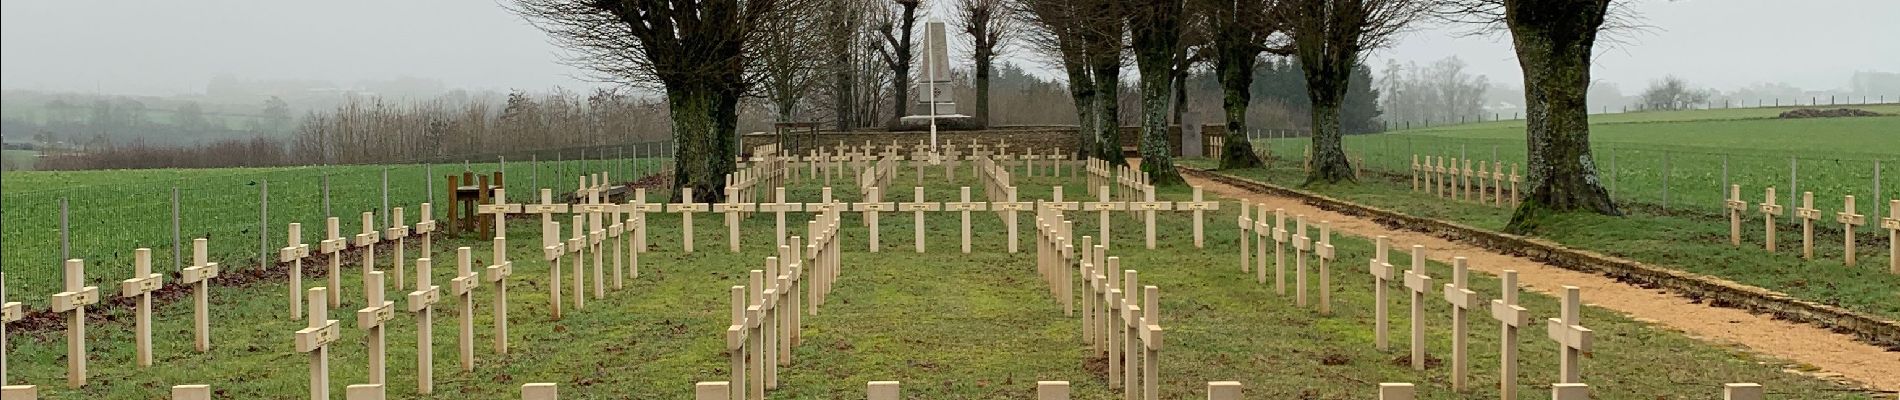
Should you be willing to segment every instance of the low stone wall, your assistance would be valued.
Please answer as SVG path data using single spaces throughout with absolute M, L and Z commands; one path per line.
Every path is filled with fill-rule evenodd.
M 1548 241 L 1496 232 L 1438 220 L 1417 217 L 1251 180 L 1193 168 L 1180 167 L 1184 174 L 1205 178 L 1251 190 L 1297 199 L 1320 208 L 1348 215 L 1370 218 L 1385 226 L 1420 232 L 1534 260 L 1567 269 L 1603 275 L 1644 288 L 1660 288 L 1692 298 L 1706 300 L 1713 306 L 1736 308 L 1781 319 L 1809 324 L 1852 335 L 1859 340 L 1900 352 L 1900 323 L 1834 306 L 1798 299 L 1788 295 L 1715 277 L 1647 265 L 1639 262 L 1572 248 Z
M 1019 152 L 1023 149 L 1033 149 L 1037 152 L 1045 154 L 1052 149 L 1074 149 L 1078 147 L 1077 126 L 1013 126 L 967 131 L 939 131 L 937 135 L 940 144 L 967 144 L 974 140 L 981 143 L 993 144 L 1001 141 L 1010 144 L 1010 152 Z M 782 143 L 784 149 L 794 154 L 803 154 L 814 146 L 835 146 L 841 143 L 859 145 L 869 143 L 880 146 L 896 143 L 907 148 L 921 142 L 928 142 L 930 135 L 926 132 L 897 132 L 878 130 L 844 132 L 821 131 L 814 134 L 805 132 L 788 133 L 782 137 L 772 133 L 754 133 L 743 135 L 741 151 L 745 152 L 757 146 L 776 143 Z M 1123 127 L 1120 139 L 1123 149 L 1137 149 L 1139 144 L 1140 127 Z M 1180 127 L 1173 127 L 1171 131 L 1170 140 L 1176 156 L 1181 154 L 1182 141 Z

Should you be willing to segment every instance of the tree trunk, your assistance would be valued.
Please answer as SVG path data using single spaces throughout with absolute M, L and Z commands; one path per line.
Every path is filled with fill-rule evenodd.
M 733 134 L 736 130 L 737 94 L 710 87 L 668 87 L 667 94 L 675 145 L 673 191 L 669 198 L 669 202 L 679 202 L 682 187 L 692 187 L 694 192 L 693 202 L 718 202 L 724 197 L 725 176 L 735 170 Z
M 1128 165 L 1121 149 L 1119 113 L 1119 71 L 1121 67 L 1119 53 L 1093 56 L 1092 69 L 1095 80 L 1095 94 L 1093 104 L 1097 147 L 1095 157 L 1107 161 L 1112 165 Z
M 989 123 L 989 103 L 990 81 L 992 71 L 993 53 L 979 46 L 975 51 L 974 80 L 976 94 L 974 116 L 979 126 L 987 127 Z
M 838 66 L 834 67 L 833 75 L 834 81 L 833 99 L 836 110 L 836 130 L 843 132 L 850 132 L 855 126 L 853 119 L 855 109 L 853 82 L 856 78 L 852 75 L 853 69 L 849 66 L 850 62 L 848 52 L 841 50 L 834 61 Z
M 1095 122 L 1092 117 L 1093 102 L 1096 97 L 1093 79 L 1090 77 L 1085 58 L 1081 60 L 1068 60 L 1069 55 L 1065 55 L 1064 65 L 1069 81 L 1069 89 L 1077 116 L 1078 127 L 1076 132 L 1078 147 L 1075 151 L 1075 156 L 1095 156 L 1097 147 L 1096 137 Z
M 1340 115 L 1342 95 L 1332 96 L 1314 96 L 1312 108 L 1313 133 L 1311 141 L 1312 166 L 1304 185 L 1323 183 L 1327 184 L 1356 181 L 1350 162 L 1343 150 Z
M 1597 177 L 1589 142 L 1588 110 L 1586 101 L 1594 39 L 1607 9 L 1607 3 L 1563 1 L 1529 1 L 1530 4 L 1508 3 L 1507 16 L 1525 82 L 1528 162 L 1526 176 L 1529 192 L 1507 226 L 1506 231 L 1520 234 L 1535 231 L 1542 218 L 1556 212 L 1585 211 L 1609 215 L 1621 215 Z
M 1142 136 L 1140 146 L 1141 161 L 1140 168 L 1155 185 L 1168 185 L 1184 183 L 1172 161 L 1172 147 L 1169 139 L 1170 129 L 1169 119 L 1170 110 L 1171 80 L 1165 70 L 1153 75 L 1144 70 L 1141 78 L 1142 92 Z
M 1185 56 L 1178 56 L 1170 73 L 1173 96 L 1170 119 L 1172 125 L 1182 126 L 1185 132 L 1184 114 L 1188 105 L 1188 99 L 1186 87 L 1187 71 L 1188 66 Z
M 1234 169 L 1258 167 L 1263 165 L 1248 139 L 1247 130 L 1246 112 L 1251 100 L 1251 86 L 1256 58 L 1256 53 L 1243 49 L 1220 49 L 1217 55 L 1216 68 L 1223 92 L 1223 106 L 1226 128 L 1221 152 L 1220 169 Z

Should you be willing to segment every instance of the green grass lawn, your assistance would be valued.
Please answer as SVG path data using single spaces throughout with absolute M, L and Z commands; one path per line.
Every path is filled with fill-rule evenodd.
M 339 218 L 343 236 L 361 232 L 361 212 L 376 210 L 379 228 L 388 226 L 383 215 L 383 170 L 388 167 L 389 207 L 404 207 L 408 224 L 420 220 L 420 202 L 447 203 L 446 176 L 463 170 L 463 165 L 362 166 L 201 169 L 8 172 L 0 176 L 4 206 L 3 234 L 4 270 L 9 272 L 7 285 L 14 296 L 39 296 L 52 293 L 60 278 L 61 255 L 59 209 L 62 198 L 68 202 L 72 258 L 86 259 L 91 270 L 87 276 L 117 281 L 131 262 L 134 248 L 153 248 L 154 269 L 173 272 L 171 196 L 175 187 L 179 194 L 181 242 L 187 247 L 193 238 L 209 238 L 211 258 L 224 262 L 228 271 L 256 267 L 259 263 L 260 188 L 269 183 L 268 246 L 261 253 L 275 259 L 276 249 L 286 245 L 286 224 L 296 222 L 303 224 L 304 243 L 315 243 L 325 235 L 323 181 L 329 178 L 329 211 Z M 511 202 L 536 202 L 535 184 L 564 194 L 575 189 L 583 167 L 596 171 L 617 167 L 620 175 L 631 175 L 631 159 L 616 163 L 607 161 L 524 162 L 507 162 L 506 181 Z M 474 171 L 494 171 L 497 164 L 471 164 Z M 437 219 L 446 218 L 447 205 L 433 207 Z M 660 160 L 643 160 L 642 171 L 651 171 Z M 183 262 L 190 263 L 188 248 L 182 254 Z
M 1089 365 L 1099 365 L 1080 342 L 1079 319 L 1065 316 L 1037 277 L 1025 225 L 1022 254 L 1005 254 L 1002 224 L 994 213 L 974 213 L 974 254 L 958 253 L 955 213 L 930 213 L 927 254 L 911 253 L 909 214 L 885 215 L 882 253 L 865 253 L 865 228 L 847 215 L 843 237 L 843 276 L 820 316 L 807 318 L 806 340 L 772 398 L 847 398 L 862 396 L 866 380 L 902 380 L 906 396 L 918 398 L 1029 398 L 1036 380 L 1071 380 L 1077 399 L 1119 398 Z M 436 398 L 509 398 L 523 382 L 556 382 L 567 398 L 689 398 L 693 382 L 727 379 L 722 333 L 727 323 L 728 287 L 744 283 L 747 270 L 761 267 L 773 223 L 768 213 L 745 220 L 743 253 L 726 253 L 723 217 L 701 215 L 696 230 L 699 253 L 680 252 L 678 216 L 652 216 L 654 251 L 642 257 L 641 275 L 626 288 L 550 322 L 546 306 L 547 265 L 539 260 L 539 231 L 532 220 L 513 220 L 510 254 L 518 267 L 510 283 L 513 353 L 502 357 L 491 353 L 490 286 L 475 292 L 478 362 L 473 373 L 456 370 L 454 312 L 439 312 L 435 333 Z M 1252 398 L 1369 398 L 1379 382 L 1418 382 L 1427 399 L 1494 397 L 1498 332 L 1490 319 L 1475 317 L 1471 340 L 1473 392 L 1450 394 L 1444 365 L 1416 373 L 1403 363 L 1404 343 L 1385 353 L 1372 348 L 1370 280 L 1361 270 L 1372 249 L 1367 241 L 1336 236 L 1340 262 L 1331 269 L 1336 317 L 1320 317 L 1237 271 L 1232 202 L 1208 216 L 1208 248 L 1193 249 L 1187 213 L 1168 213 L 1159 223 L 1160 249 L 1141 250 L 1138 219 L 1117 213 L 1114 255 L 1160 290 L 1161 319 L 1170 336 L 1162 355 L 1162 399 L 1195 398 L 1211 380 L 1241 380 Z M 128 324 L 93 325 L 92 385 L 77 391 L 63 389 L 63 334 L 55 329 L 14 334 L 11 383 L 41 384 L 43 397 L 58 399 L 138 399 L 160 397 L 168 385 L 210 383 L 228 398 L 299 398 L 306 392 L 307 358 L 291 351 L 291 333 L 304 324 L 284 317 L 286 289 L 280 281 L 217 289 L 213 295 L 215 342 L 210 355 L 190 352 L 189 307 L 166 303 L 157 314 L 158 369 L 133 368 Z M 1601 398 L 1710 399 L 1725 382 L 1761 382 L 1777 393 L 1800 393 L 1813 400 L 1870 398 L 1829 383 L 1783 372 L 1793 366 L 1640 324 L 1613 312 L 1586 307 L 1585 323 L 1597 332 L 1596 351 L 1584 361 L 1585 377 Z M 1542 398 L 1555 374 L 1555 347 L 1530 328 L 1521 345 L 1521 399 Z M 413 396 L 415 320 L 400 312 L 389 333 L 391 396 Z M 343 336 L 332 352 L 332 389 L 365 381 L 364 332 L 344 321 Z M 1018 177 L 1022 198 L 1047 198 L 1051 184 L 1068 185 L 1070 198 L 1083 198 L 1080 180 Z M 1449 355 L 1446 305 L 1430 302 L 1431 355 Z M 363 300 L 354 260 L 344 266 L 344 309 L 330 314 L 346 321 Z M 436 246 L 445 260 L 454 246 L 473 246 L 479 265 L 488 262 L 488 241 L 443 240 Z M 1527 293 L 1522 300 L 1538 319 L 1554 315 L 1557 303 L 1548 296 Z M 933 175 L 927 198 L 954 199 L 956 189 Z M 1486 299 L 1497 297 L 1497 281 L 1475 273 L 1471 283 Z M 118 279 L 127 266 L 110 264 L 90 275 L 97 284 Z M 43 290 L 12 290 L 33 309 L 44 308 Z M 904 168 L 889 198 L 905 199 L 913 180 Z M 817 188 L 803 183 L 787 193 L 797 200 L 815 201 Z M 1075 215 L 1078 232 L 1095 232 L 1094 214 Z M 1187 188 L 1164 188 L 1159 197 L 1185 199 Z M 438 265 L 435 281 L 444 283 L 454 267 Z M 808 216 L 787 216 L 796 233 Z M 838 190 L 840 199 L 857 199 L 854 188 Z M 1394 265 L 1409 265 L 1406 255 L 1395 251 Z M 1445 265 L 1431 264 L 1432 275 L 1446 274 Z M 1395 314 L 1394 327 L 1407 324 L 1403 312 Z M 978 185 L 965 174 L 960 185 Z
M 1900 320 L 1900 304 L 1891 300 L 1900 293 L 1900 277 L 1886 272 L 1887 244 L 1885 232 L 1866 231 L 1858 237 L 1860 266 L 1852 268 L 1843 267 L 1841 230 L 1830 218 L 1816 223 L 1815 261 L 1800 259 L 1800 225 L 1781 224 L 1778 230 L 1778 253 L 1770 254 L 1762 249 L 1763 227 L 1757 213 L 1744 222 L 1744 247 L 1731 247 L 1728 242 L 1729 226 L 1726 218 L 1667 212 L 1641 207 L 1626 207 L 1627 217 L 1575 214 L 1557 215 L 1534 235 L 1562 244 L 1685 271 L 1712 275 L 1826 304 Z M 1358 184 L 1305 188 L 1328 196 L 1416 216 L 1455 222 L 1486 229 L 1501 230 L 1509 221 L 1513 210 L 1466 202 L 1444 200 L 1425 193 L 1410 192 L 1409 176 L 1367 176 Z M 1288 187 L 1299 187 L 1305 175 L 1295 168 L 1223 170 L 1220 172 Z M 1205 168 L 1214 167 L 1210 160 L 1189 160 L 1183 164 Z
M 1755 204 L 1762 201 L 1764 188 L 1775 187 L 1779 203 L 1795 208 L 1803 192 L 1814 192 L 1816 206 L 1831 213 L 1841 209 L 1843 196 L 1856 195 L 1858 212 L 1865 215 L 1887 215 L 1885 199 L 1900 199 L 1900 116 L 1792 120 L 1721 118 L 1725 116 L 1767 111 L 1749 109 L 1656 113 L 1655 121 L 1621 121 L 1613 116 L 1594 116 L 1591 138 L 1595 162 L 1604 185 L 1619 202 L 1643 204 L 1704 213 L 1719 213 L 1728 193 L 1727 185 L 1741 185 L 1744 198 Z M 1370 170 L 1409 175 L 1413 155 L 1493 161 L 1521 165 L 1525 162 L 1524 130 L 1521 120 L 1346 137 L 1345 147 Z M 1257 141 L 1278 155 L 1298 159 L 1309 143 L 1306 137 Z

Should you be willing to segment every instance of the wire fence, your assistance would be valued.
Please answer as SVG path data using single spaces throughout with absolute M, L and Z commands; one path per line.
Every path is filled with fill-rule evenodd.
M 1617 203 L 1682 212 L 1722 215 L 1724 201 L 1728 199 L 1730 185 L 1741 185 L 1742 199 L 1750 204 L 1762 203 L 1767 187 L 1776 189 L 1776 202 L 1790 210 L 1782 217 L 1797 222 L 1793 210 L 1801 207 L 1802 192 L 1813 192 L 1814 206 L 1825 211 L 1826 221 L 1843 208 L 1844 196 L 1856 196 L 1855 212 L 1873 221 L 1890 215 L 1888 200 L 1900 198 L 1900 177 L 1894 169 L 1900 162 L 1900 155 L 1842 153 L 1832 157 L 1808 154 L 1786 156 L 1761 153 L 1598 142 L 1592 148 L 1599 180 Z M 1516 164 L 1523 175 L 1528 151 L 1524 140 L 1466 138 L 1411 134 L 1375 134 L 1346 136 L 1345 149 L 1364 171 L 1410 177 L 1413 155 L 1488 162 L 1502 161 L 1507 169 Z M 1254 140 L 1255 147 L 1282 158 L 1301 159 L 1310 145 L 1309 137 L 1266 137 Z M 1299 163 L 1282 163 L 1289 168 L 1299 168 Z M 1869 231 L 1878 231 L 1878 226 L 1862 226 Z
M 615 182 L 629 182 L 662 173 L 672 165 L 673 143 L 664 141 L 629 144 L 437 157 L 390 164 L 250 168 L 4 173 L 4 205 L 0 207 L 0 267 L 9 273 L 8 288 L 28 288 L 20 295 L 35 296 L 56 291 L 63 259 L 86 259 L 88 282 L 116 281 L 129 273 L 134 248 L 153 248 L 155 270 L 176 270 L 192 263 L 189 245 L 194 238 L 209 238 L 209 259 L 236 271 L 273 264 L 277 249 L 287 245 L 286 224 L 302 224 L 302 243 L 313 244 L 325 237 L 325 217 L 338 217 L 344 237 L 361 232 L 361 212 L 373 212 L 374 230 L 392 226 L 392 208 L 405 208 L 405 225 L 420 221 L 419 204 L 433 202 L 434 220 L 447 218 L 447 175 L 465 172 L 503 171 L 507 202 L 519 203 L 539 202 L 539 188 L 565 194 L 590 173 L 606 172 Z

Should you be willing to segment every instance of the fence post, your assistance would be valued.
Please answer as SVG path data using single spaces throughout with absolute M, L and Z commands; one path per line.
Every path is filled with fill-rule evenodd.
M 382 193 L 381 222 L 375 226 L 383 226 L 390 220 L 389 211 L 389 200 L 388 177 L 389 167 L 383 167 L 381 174 L 381 191 Z
M 1729 154 L 1723 154 L 1722 159 L 1722 183 L 1720 187 L 1718 187 L 1718 192 L 1721 192 L 1730 186 L 1729 167 Z M 1723 193 L 1718 193 L 1718 198 L 1724 198 Z
M 322 178 L 321 189 L 323 198 L 322 202 L 324 213 L 326 219 L 333 216 L 331 212 L 331 206 L 327 165 L 326 170 L 321 173 Z
M 71 259 L 70 250 L 70 230 L 69 219 L 68 198 L 62 197 L 59 202 L 60 210 L 60 217 L 59 224 L 60 228 L 61 256 L 54 264 L 59 265 L 66 260 Z
M 1877 218 L 1881 217 L 1882 207 L 1878 206 L 1880 199 L 1884 198 L 1881 191 L 1881 167 L 1880 160 L 1873 160 L 1873 193 L 1875 195 L 1870 198 L 1874 199 L 1874 211 L 1872 215 Z M 1891 256 L 1900 257 L 1900 254 L 1890 255 Z
M 540 187 L 538 184 L 538 155 L 531 155 L 531 184 L 529 193 L 538 193 Z
M 1609 181 L 1610 187 L 1609 191 L 1613 200 L 1617 189 L 1617 179 L 1616 158 L 1616 154 L 1612 145 L 1611 147 L 1607 147 L 1609 154 L 1609 161 L 1610 177 Z
M 260 270 L 267 266 L 267 247 L 269 243 L 268 234 L 268 187 L 269 181 L 266 179 L 261 181 L 260 192 L 260 212 L 259 235 L 259 249 L 258 258 Z
M 433 195 L 436 189 L 434 186 L 433 181 L 432 163 L 425 163 L 425 190 L 427 202 L 434 204 Z M 426 215 L 422 215 L 420 220 L 431 220 L 430 216 Z
M 184 267 L 184 257 L 179 249 L 179 186 L 171 186 L 171 271 L 178 271 Z

